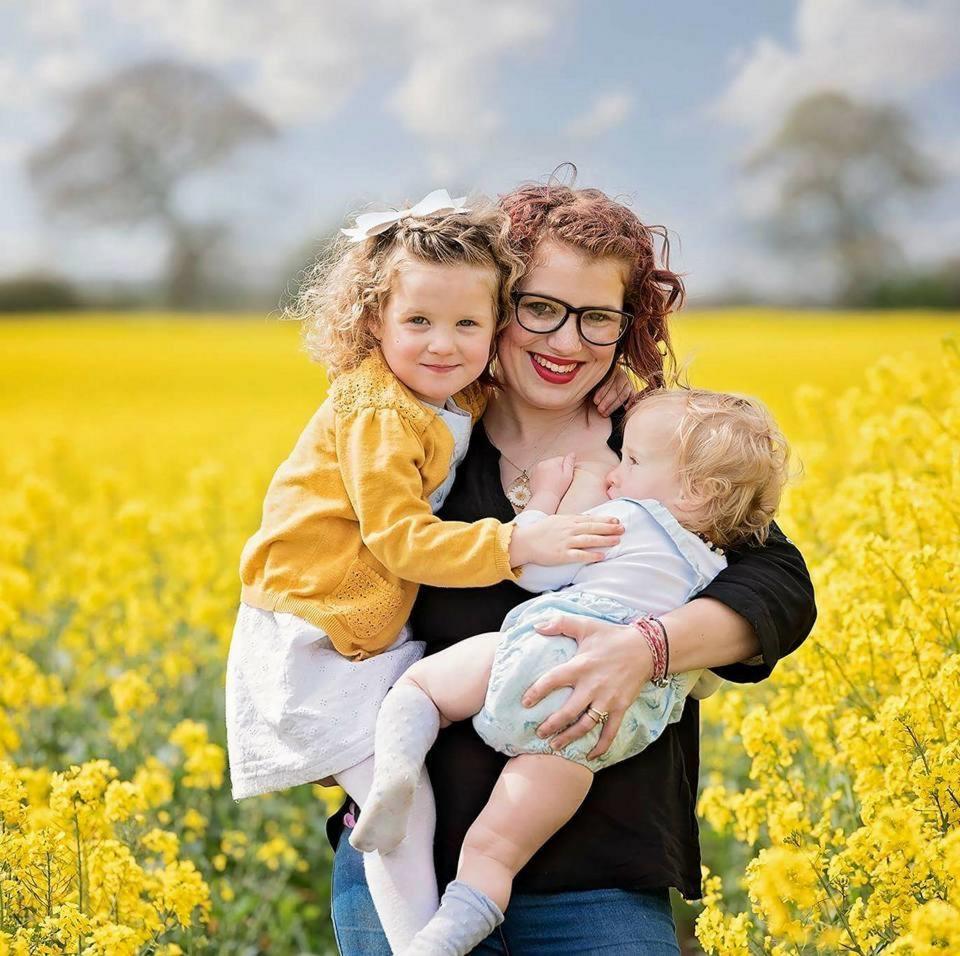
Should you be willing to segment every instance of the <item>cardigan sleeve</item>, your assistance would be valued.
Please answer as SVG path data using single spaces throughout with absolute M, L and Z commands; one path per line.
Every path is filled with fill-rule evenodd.
M 737 612 L 751 624 L 760 642 L 762 662 L 753 663 L 740 662 L 710 669 L 717 675 L 734 682 L 743 683 L 759 682 L 769 676 L 779 660 L 796 650 L 809 634 L 816 619 L 816 610 L 813 585 L 801 553 L 774 522 L 765 545 L 726 549 L 729 564 L 696 596 L 714 598 Z
M 404 581 L 441 587 L 481 587 L 516 578 L 509 561 L 509 546 L 513 526 L 488 517 L 472 523 L 440 521 L 432 512 L 425 495 L 421 470 L 424 458 L 423 444 L 412 425 L 395 409 L 363 408 L 356 413 L 337 416 L 336 435 L 337 455 L 344 486 L 358 520 L 363 543 L 382 565 Z

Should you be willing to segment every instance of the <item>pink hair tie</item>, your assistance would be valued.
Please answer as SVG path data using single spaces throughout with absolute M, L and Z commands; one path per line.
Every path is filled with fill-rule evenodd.
M 651 682 L 658 687 L 668 686 L 669 654 L 669 643 L 665 627 L 660 619 L 652 616 L 643 616 L 631 622 L 634 627 L 642 634 L 651 652 L 653 660 L 653 673 L 651 677 Z

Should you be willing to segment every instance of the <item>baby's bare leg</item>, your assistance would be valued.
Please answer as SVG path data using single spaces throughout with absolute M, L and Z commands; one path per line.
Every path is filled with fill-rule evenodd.
M 593 779 L 593 773 L 583 766 L 558 755 L 524 754 L 513 758 L 506 764 L 486 805 L 465 836 L 456 879 L 484 892 L 504 912 L 509 901 L 513 878 L 539 848 L 571 818 L 586 797 Z
M 360 818 L 350 837 L 351 844 L 362 851 L 388 853 L 400 844 L 406 832 L 409 813 L 427 753 L 434 742 L 440 727 L 470 717 L 482 708 L 499 633 L 490 633 L 468 639 L 418 662 L 405 673 L 387 695 L 378 714 L 375 736 L 374 775 L 367 802 L 361 805 Z
M 446 886 L 437 912 L 403 952 L 405 956 L 435 956 L 441 952 L 459 956 L 471 952 L 501 921 L 511 894 L 513 878 L 538 848 L 570 818 L 582 802 L 591 784 L 593 774 L 585 768 L 557 755 L 535 755 L 516 756 L 507 763 L 487 804 L 468 832 L 462 848 L 457 878 Z
M 441 726 L 467 719 L 479 712 L 483 707 L 495 652 L 501 636 L 499 632 L 490 632 L 466 639 L 438 653 L 422 659 L 406 671 L 400 680 L 413 682 L 436 704 L 441 716 Z

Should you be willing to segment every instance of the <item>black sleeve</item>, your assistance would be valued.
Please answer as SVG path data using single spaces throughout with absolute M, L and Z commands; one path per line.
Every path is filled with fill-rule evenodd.
M 736 663 L 711 669 L 720 677 L 738 683 L 756 683 L 768 677 L 779 660 L 796 650 L 811 631 L 816 618 L 816 609 L 812 582 L 800 552 L 774 522 L 765 544 L 727 549 L 728 566 L 696 597 L 708 597 L 719 601 L 738 613 L 751 624 L 759 640 L 763 662 L 754 664 Z

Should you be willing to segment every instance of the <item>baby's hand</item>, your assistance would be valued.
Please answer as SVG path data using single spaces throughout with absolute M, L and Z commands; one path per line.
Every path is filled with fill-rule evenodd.
M 571 453 L 565 456 L 544 459 L 536 464 L 532 471 L 530 478 L 530 487 L 534 496 L 550 495 L 559 501 L 569 488 L 574 476 L 574 468 L 575 454 Z
M 573 563 L 592 563 L 603 559 L 603 553 L 592 549 L 605 549 L 618 544 L 624 529 L 617 518 L 610 516 L 574 515 L 551 515 L 532 525 L 515 527 L 511 539 L 509 551 L 511 567 L 530 563 L 551 566 Z

